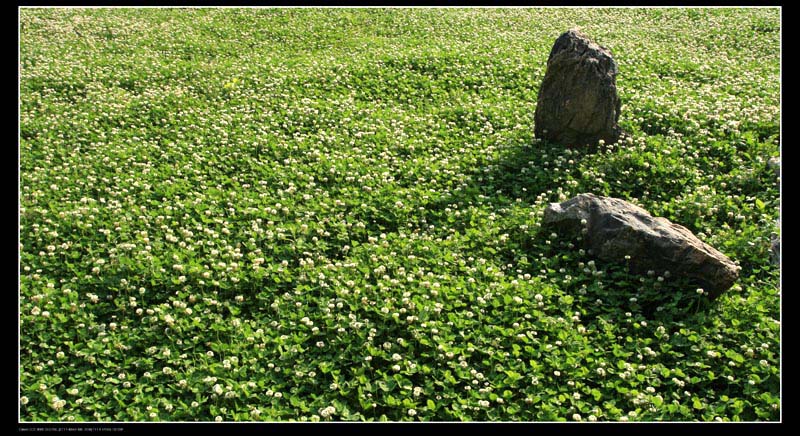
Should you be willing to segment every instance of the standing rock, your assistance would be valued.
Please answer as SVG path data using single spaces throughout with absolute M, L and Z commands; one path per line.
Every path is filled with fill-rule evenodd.
M 738 276 L 739 267 L 723 254 L 701 241 L 687 229 L 662 217 L 653 217 L 644 209 L 620 199 L 596 196 L 591 194 L 581 194 L 563 203 L 552 203 L 545 210 L 543 226 L 549 226 L 571 236 L 584 235 L 586 244 L 599 259 L 618 262 L 627 262 L 633 273 L 642 274 L 651 270 L 659 274 L 670 271 L 670 277 L 686 279 L 705 290 L 713 300 L 733 285 Z M 624 258 L 630 256 L 629 261 Z
M 548 59 L 546 73 L 540 88 L 535 113 L 535 134 L 538 138 L 570 146 L 581 146 L 596 145 L 601 139 L 608 143 L 613 143 L 618 139 L 621 133 L 618 123 L 621 103 L 617 95 L 615 80 L 618 70 L 617 65 L 609 50 L 594 43 L 576 29 L 563 33 L 555 42 Z

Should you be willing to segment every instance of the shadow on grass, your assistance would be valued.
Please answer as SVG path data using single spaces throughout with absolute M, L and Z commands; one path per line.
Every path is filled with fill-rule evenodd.
M 662 322 L 667 326 L 678 323 L 705 324 L 709 312 L 717 303 L 695 292 L 698 286 L 681 280 L 643 276 L 631 273 L 626 265 L 596 260 L 601 276 L 594 270 L 587 271 L 586 264 L 595 259 L 584 250 L 581 241 L 568 241 L 551 237 L 552 230 L 538 227 L 539 218 L 524 216 L 550 202 L 559 202 L 559 189 L 584 178 L 578 169 L 582 160 L 589 159 L 603 150 L 582 148 L 568 149 L 560 145 L 524 138 L 503 148 L 497 157 L 482 168 L 476 168 L 469 173 L 469 183 L 455 192 L 426 204 L 426 222 L 437 227 L 448 228 L 463 234 L 480 226 L 467 219 L 453 220 L 452 208 L 481 208 L 499 217 L 496 222 L 510 238 L 492 254 L 501 265 L 513 264 L 524 273 L 539 277 L 556 286 L 566 295 L 574 296 L 574 307 L 580 311 L 584 320 L 590 322 L 599 317 L 624 318 L 628 312 L 646 320 Z M 476 256 L 485 256 L 486 252 L 477 244 L 473 249 Z M 520 230 L 520 222 L 530 226 L 530 230 Z M 567 283 L 563 282 L 565 277 L 571 278 Z

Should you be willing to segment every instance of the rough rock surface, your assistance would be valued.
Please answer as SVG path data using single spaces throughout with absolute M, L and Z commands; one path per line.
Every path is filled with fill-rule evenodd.
M 600 260 L 627 262 L 634 273 L 641 274 L 651 270 L 659 274 L 669 271 L 671 277 L 688 279 L 706 291 L 713 300 L 732 286 L 738 277 L 739 267 L 723 254 L 700 240 L 684 227 L 673 223 L 662 217 L 653 217 L 644 209 L 620 199 L 596 196 L 592 194 L 581 194 L 562 203 L 552 203 L 545 210 L 543 226 L 554 228 L 566 235 L 576 236 L 583 235 L 586 244 Z M 625 256 L 630 256 L 630 260 L 625 260 Z
M 546 73 L 540 88 L 535 113 L 535 135 L 539 138 L 569 146 L 580 146 L 595 145 L 601 139 L 608 143 L 614 143 L 619 137 L 621 132 L 618 125 L 621 104 L 617 94 L 615 79 L 618 72 L 617 65 L 609 50 L 590 41 L 585 35 L 574 29 L 563 33 L 555 42 L 548 59 Z

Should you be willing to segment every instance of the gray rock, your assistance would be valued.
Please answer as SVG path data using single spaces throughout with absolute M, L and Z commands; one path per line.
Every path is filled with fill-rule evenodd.
M 772 169 L 775 173 L 775 177 L 780 177 L 781 171 L 781 158 L 779 157 L 771 157 L 768 161 L 767 163 L 768 167 Z
M 535 135 L 539 138 L 569 146 L 580 146 L 595 145 L 601 139 L 608 143 L 613 143 L 618 139 L 621 133 L 618 123 L 621 103 L 617 95 L 615 79 L 619 69 L 609 50 L 590 41 L 585 35 L 574 29 L 566 32 L 557 38 L 548 58 L 546 73 L 540 88 L 535 113 Z
M 563 235 L 576 237 L 582 235 L 586 246 L 601 260 L 627 263 L 633 273 L 644 274 L 651 270 L 662 276 L 668 270 L 671 278 L 685 278 L 706 291 L 713 300 L 732 286 L 738 277 L 739 267 L 723 254 L 700 240 L 684 227 L 673 223 L 662 217 L 653 217 L 644 209 L 620 199 L 596 196 L 591 194 L 581 194 L 562 203 L 552 203 L 546 208 L 543 221 L 543 227 L 553 228 Z M 624 258 L 630 256 L 629 261 Z

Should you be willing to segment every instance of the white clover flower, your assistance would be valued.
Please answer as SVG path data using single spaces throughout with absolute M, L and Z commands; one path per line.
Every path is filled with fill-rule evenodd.
M 55 410 L 60 410 L 66 405 L 66 401 L 58 398 L 57 396 L 54 396 L 51 403 L 51 407 Z
M 319 414 L 322 418 L 328 418 L 334 415 L 336 411 L 335 407 L 331 406 L 326 407 L 318 410 Z
M 408 415 L 413 417 L 414 416 L 418 413 L 417 412 L 416 410 L 412 408 L 413 409 L 409 409 L 407 413 L 408 413 Z

